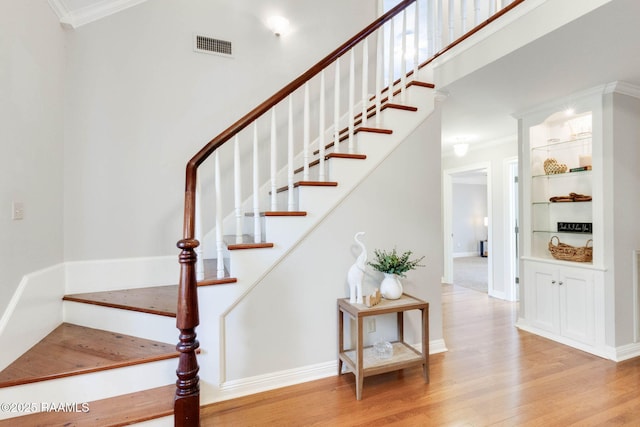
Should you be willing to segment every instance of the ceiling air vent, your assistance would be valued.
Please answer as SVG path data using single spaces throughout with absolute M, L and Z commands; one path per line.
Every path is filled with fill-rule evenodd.
M 212 54 L 224 56 L 228 57 L 232 57 L 232 42 L 218 39 L 197 34 L 194 34 L 194 50 L 195 52 Z

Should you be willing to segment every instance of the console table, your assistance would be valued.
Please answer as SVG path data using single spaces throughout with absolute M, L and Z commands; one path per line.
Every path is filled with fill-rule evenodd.
M 429 383 L 429 340 L 428 303 L 404 293 L 398 300 L 383 299 L 379 304 L 372 307 L 368 307 L 362 304 L 350 303 L 348 298 L 337 299 L 338 329 L 338 375 L 342 374 L 343 363 L 356 377 L 356 399 L 361 400 L 362 396 L 362 390 L 365 377 L 415 366 L 422 366 L 425 382 Z M 389 313 L 397 313 L 397 341 L 391 343 L 393 347 L 393 357 L 386 359 L 378 358 L 372 346 L 363 347 L 363 321 L 364 317 L 380 315 Z M 422 340 L 422 353 L 404 341 L 404 312 L 411 310 L 421 310 Z M 348 314 L 351 321 L 355 321 L 356 337 L 356 347 L 352 349 L 345 349 L 344 342 L 344 313 Z

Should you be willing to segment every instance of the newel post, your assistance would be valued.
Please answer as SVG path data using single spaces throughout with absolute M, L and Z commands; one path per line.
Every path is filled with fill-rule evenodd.
M 180 331 L 179 340 L 176 348 L 180 353 L 177 371 L 176 392 L 174 403 L 174 422 L 176 426 L 200 426 L 200 410 L 199 379 L 198 374 L 199 368 L 196 356 L 196 352 L 199 346 L 195 329 L 199 322 L 197 287 L 196 276 L 196 266 L 197 256 L 195 250 L 200 244 L 196 239 L 186 239 L 178 242 L 177 246 L 182 250 L 179 257 L 181 268 L 178 294 L 177 327 Z

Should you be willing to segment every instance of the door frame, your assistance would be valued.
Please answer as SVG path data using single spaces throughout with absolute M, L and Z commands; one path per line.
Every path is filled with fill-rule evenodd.
M 519 227 L 519 208 L 518 203 L 519 195 L 518 182 L 514 179 L 518 177 L 518 166 L 519 158 L 517 156 L 504 159 L 504 175 L 506 178 L 504 185 L 504 217 L 507 221 L 504 221 L 504 232 L 505 240 L 504 245 L 505 251 L 504 255 L 505 259 L 504 265 L 506 270 L 505 276 L 509 282 L 505 289 L 505 299 L 509 301 L 519 301 L 519 287 L 517 283 L 519 272 L 519 256 L 518 249 L 519 233 L 516 232 L 516 228 Z
M 444 257 L 444 264 L 443 269 L 444 275 L 442 279 L 443 283 L 453 283 L 453 251 L 452 234 L 453 228 L 452 224 L 453 204 L 452 196 L 453 194 L 453 176 L 460 173 L 478 170 L 486 170 L 487 176 L 487 205 L 488 227 L 487 233 L 488 239 L 488 270 L 487 274 L 488 284 L 488 294 L 492 296 L 493 288 L 492 247 L 492 187 L 492 174 L 490 162 L 480 162 L 476 163 L 449 169 L 443 171 L 443 235 Z

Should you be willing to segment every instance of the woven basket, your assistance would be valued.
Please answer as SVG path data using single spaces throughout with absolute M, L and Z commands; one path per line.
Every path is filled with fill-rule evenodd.
M 547 158 L 543 164 L 544 170 L 546 175 L 555 174 L 561 174 L 567 172 L 568 168 L 566 164 L 560 164 L 556 159 L 552 158 Z
M 581 262 L 591 262 L 593 257 L 593 247 L 588 245 L 592 244 L 591 238 L 587 241 L 584 247 L 575 247 L 561 242 L 557 236 L 552 236 L 548 245 L 549 251 L 555 259 L 568 261 Z

